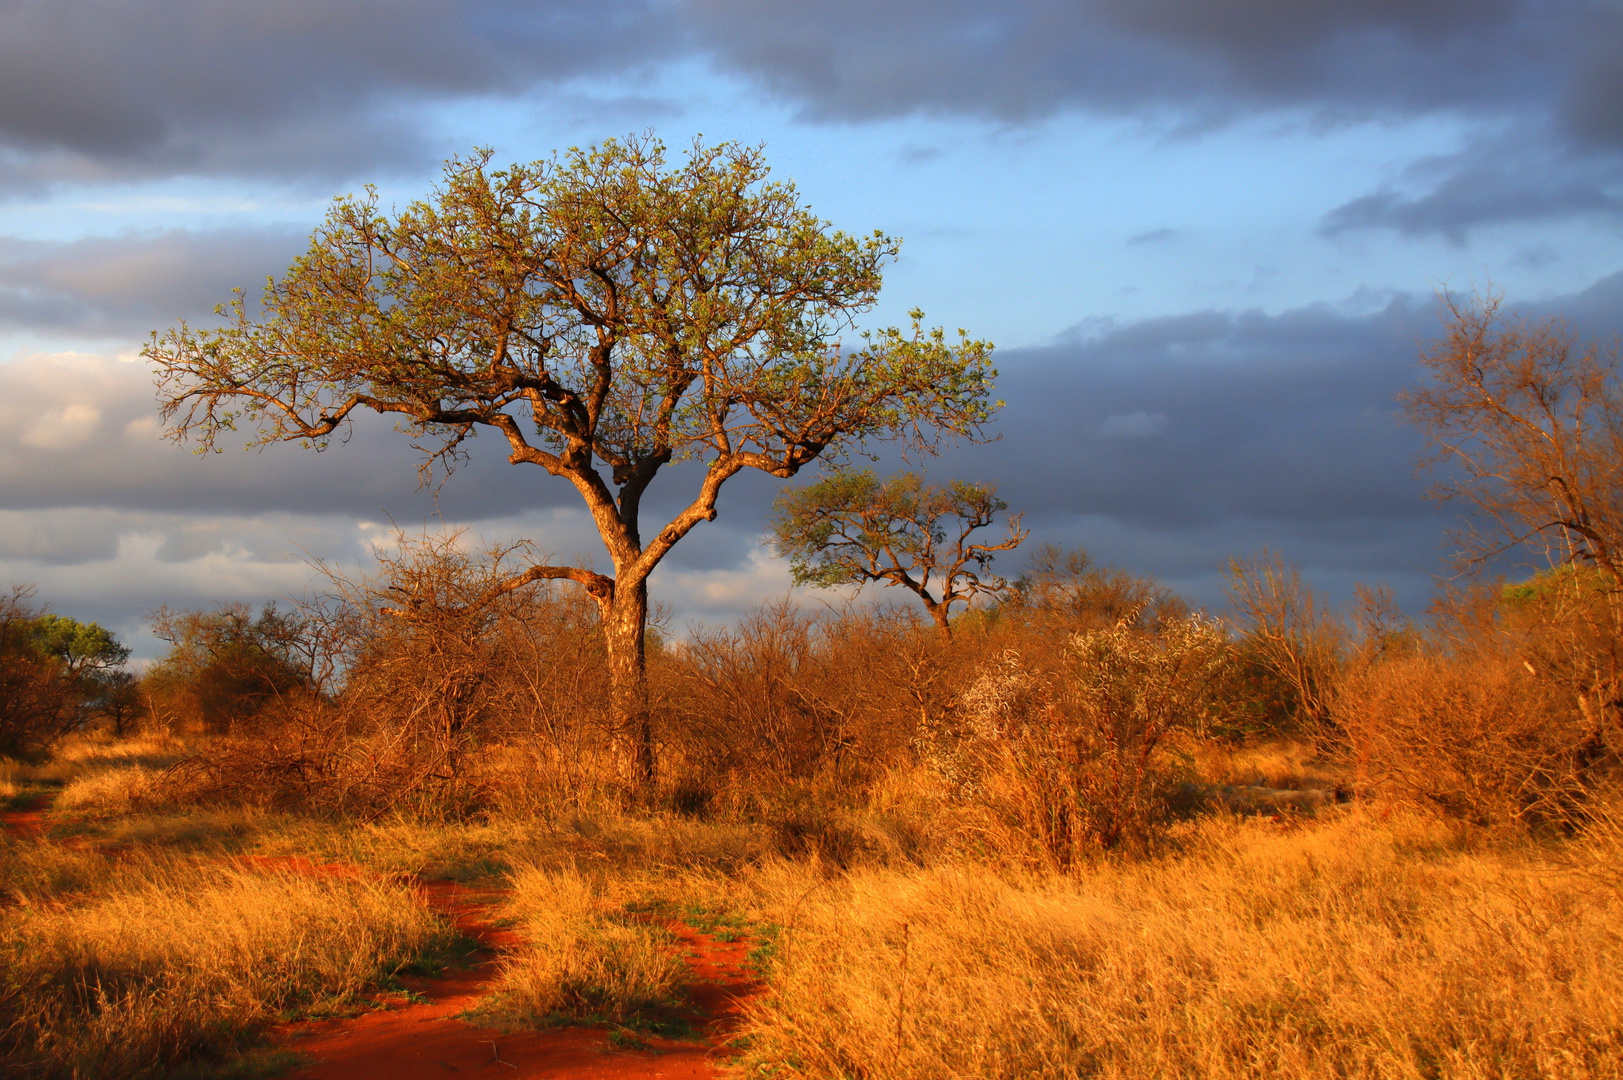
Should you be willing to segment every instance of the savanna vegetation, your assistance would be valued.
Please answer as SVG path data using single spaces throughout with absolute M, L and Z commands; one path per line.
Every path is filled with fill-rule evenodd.
M 674 175 L 636 144 L 531 172 L 484 175 L 482 160 L 454 166 L 439 202 L 389 220 L 368 203 L 344 203 L 255 323 L 244 314 L 218 337 L 179 332 L 160 345 L 182 431 L 220 432 L 232 394 L 250 394 L 272 437 L 326 438 L 357 407 L 401 413 L 451 456 L 477 425 L 497 428 L 515 456 L 574 482 L 600 522 L 618 577 L 550 565 L 525 546 L 484 549 L 460 533 L 400 538 L 366 575 L 329 570 L 322 590 L 281 607 L 156 613 L 167 655 L 121 680 L 117 643 L 51 619 L 21 590 L 0 611 L 1 677 L 36 696 L 16 696 L 0 791 L 18 805 L 49 795 L 45 834 L 0 837 L 0 1059 L 16 1076 L 149 1076 L 226 1061 L 283 1019 L 351 1009 L 404 972 L 455 960 L 456 935 L 409 882 L 448 877 L 498 886 L 518 937 L 476 1019 L 511 1029 L 583 1022 L 636 1032 L 682 1006 L 688 971 L 654 914 L 747 936 L 762 991 L 749 1001 L 722 1068 L 759 1077 L 1601 1077 L 1623 1073 L 1623 802 L 1619 798 L 1623 426 L 1615 359 L 1552 325 L 1508 322 L 1490 304 L 1458 305 L 1405 409 L 1457 468 L 1447 474 L 1487 525 L 1460 546 L 1473 577 L 1414 620 L 1377 587 L 1330 606 L 1281 555 L 1261 551 L 1230 564 L 1228 608 L 1201 612 L 1160 584 L 1061 547 L 1026 549 L 1019 519 L 975 542 L 1007 510 L 991 488 L 836 471 L 780 500 L 775 540 L 805 584 L 899 583 L 909 602 L 880 607 L 785 598 L 722 628 L 645 627 L 647 570 L 713 508 L 717 485 L 746 466 L 790 476 L 842 436 L 969 430 L 986 417 L 984 348 L 924 333 L 876 339 L 852 368 L 821 334 L 839 311 L 868 302 L 884 242 L 827 241 L 746 152 L 700 153 Z M 711 304 L 704 265 L 733 249 L 689 244 L 718 221 L 768 229 L 785 247 L 749 246 L 747 285 L 780 282 L 790 307 Z M 635 525 L 639 497 L 656 470 L 688 453 L 707 462 L 699 498 L 645 546 Z M 515 276 L 461 309 L 442 303 L 468 265 Z M 660 318 L 679 311 L 726 338 L 659 339 Z M 612 236 L 603 193 L 634 200 L 640 225 Z M 495 257 L 497 225 L 516 248 L 585 263 Z M 1497 579 L 1505 552 L 1537 555 L 1539 570 Z M 913 365 L 948 371 L 921 400 Z M 622 274 L 637 288 L 605 316 Z M 407 360 L 413 340 L 450 350 Z M 276 368 L 318 354 L 326 369 Z M 648 269 L 657 251 L 693 257 Z

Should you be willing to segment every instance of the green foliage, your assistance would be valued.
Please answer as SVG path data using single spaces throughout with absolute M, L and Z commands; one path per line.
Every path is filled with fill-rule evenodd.
M 1017 516 L 1010 519 L 1008 537 L 1000 544 L 971 544 L 969 535 L 990 525 L 1008 507 L 991 486 L 956 480 L 945 486 L 927 485 L 918 473 L 903 472 L 881 479 L 870 470 L 839 470 L 809 485 L 785 491 L 777 500 L 772 539 L 779 554 L 790 558 L 792 575 L 798 584 L 829 587 L 876 581 L 902 586 L 918 595 L 944 629 L 953 603 L 967 603 L 977 595 L 997 595 L 1007 590 L 1007 583 L 989 570 L 996 552 L 1014 549 L 1025 537 Z
M 111 632 L 95 623 L 81 623 L 71 618 L 47 613 L 36 619 L 30 632 L 38 649 L 62 660 L 71 674 L 102 672 L 121 666 L 129 659 L 130 649 L 118 642 Z
M 81 724 L 95 708 L 128 685 L 132 677 L 119 669 L 130 653 L 110 632 L 94 623 L 84 623 L 35 608 L 30 587 L 14 586 L 9 596 L 0 597 L 0 755 L 37 753 L 54 738 Z

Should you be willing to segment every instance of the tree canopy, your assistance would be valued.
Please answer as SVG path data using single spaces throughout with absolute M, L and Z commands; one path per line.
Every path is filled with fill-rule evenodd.
M 1006 537 L 999 543 L 974 543 L 971 535 L 991 525 L 1007 508 L 992 486 L 955 480 L 946 486 L 928 485 L 918 473 L 903 472 L 881 479 L 870 470 L 841 470 L 805 487 L 785 491 L 778 499 L 772 534 L 777 552 L 790 558 L 793 577 L 798 583 L 824 587 L 880 581 L 905 588 L 920 599 L 944 635 L 950 636 L 950 615 L 953 604 L 967 604 L 979 595 L 996 595 L 1008 589 L 1006 580 L 990 572 L 995 553 L 1014 549 L 1027 537 L 1016 514 L 1008 519 Z

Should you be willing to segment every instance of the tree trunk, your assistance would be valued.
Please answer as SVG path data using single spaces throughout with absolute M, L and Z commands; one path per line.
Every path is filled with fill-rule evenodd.
M 645 580 L 629 587 L 621 581 L 600 607 L 611 680 L 611 717 L 617 742 L 620 747 L 629 789 L 637 796 L 645 796 L 651 791 L 655 778 L 655 762 L 647 684 L 645 641 L 647 609 L 647 589 Z

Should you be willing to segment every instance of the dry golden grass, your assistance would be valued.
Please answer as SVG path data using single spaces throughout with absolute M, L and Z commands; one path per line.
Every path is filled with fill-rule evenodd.
M 1209 822 L 1193 828 L 1182 855 L 1139 864 L 1100 864 L 1071 878 L 999 879 L 974 866 L 944 867 L 913 874 L 863 870 L 826 883 L 783 866 L 758 878 L 763 910 L 785 925 L 768 993 L 750 1008 L 744 1075 L 889 1078 L 978 1077 L 1208 1077 L 1380 1078 L 1617 1076 L 1623 1068 L 1623 897 L 1603 881 L 1527 855 L 1465 851 L 1446 828 L 1414 817 L 1376 823 L 1352 814 L 1294 831 L 1263 823 Z M 1616 847 L 1590 860 L 1616 862 Z
M 601 884 L 573 870 L 528 869 L 515 875 L 506 910 L 526 944 L 505 963 L 495 998 L 482 1012 L 486 1019 L 509 1026 L 537 1026 L 574 1018 L 600 1019 L 620 1023 L 679 998 L 686 976 L 686 963 L 675 953 L 663 928 L 633 921 L 603 894 Z
M 61 810 L 80 810 L 100 812 L 120 812 L 130 810 L 152 792 L 157 771 L 139 764 L 132 764 L 103 771 L 85 773 L 67 782 L 52 802 L 53 808 Z
M 1273 739 L 1237 744 L 1217 741 L 1189 740 L 1177 747 L 1191 759 L 1196 773 L 1208 782 L 1221 785 L 1256 786 L 1277 789 L 1333 789 L 1350 779 L 1335 762 L 1325 760 L 1311 742 L 1305 740 Z
M 454 935 L 414 892 L 399 885 L 363 877 L 313 877 L 248 869 L 214 860 L 141 857 L 131 852 L 118 864 L 49 844 L 13 845 L 2 854 L 27 866 L 8 870 L 13 907 L 0 934 L 0 1071 L 19 1076 L 129 1077 L 197 1054 L 227 1050 L 292 1009 L 319 1010 L 341 1003 L 418 958 L 448 946 Z

